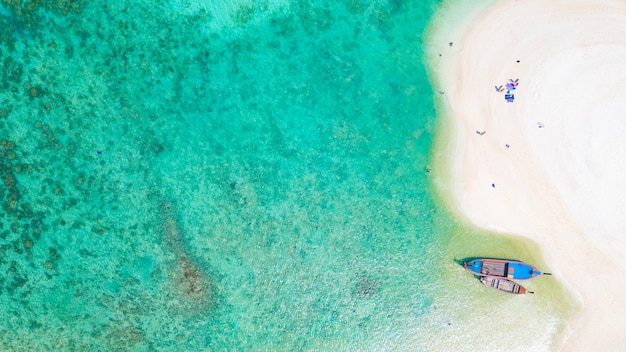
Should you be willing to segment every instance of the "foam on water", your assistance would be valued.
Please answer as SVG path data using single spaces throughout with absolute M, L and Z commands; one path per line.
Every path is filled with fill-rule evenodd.
M 538 338 L 523 340 L 526 346 L 550 346 L 568 313 L 557 310 L 558 293 L 544 301 L 487 293 L 452 260 L 493 246 L 495 255 L 530 257 L 526 248 L 515 241 L 480 236 L 453 221 L 432 199 L 426 169 L 435 121 L 431 90 L 421 62 L 421 36 L 434 5 L 422 2 L 274 2 L 217 2 L 159 2 L 144 4 L 52 2 L 41 7 L 3 4 L 0 55 L 0 150 L 2 211 L 0 233 L 0 305 L 0 345 L 4 350 L 401 350 L 446 351 L 481 346 L 480 338 L 502 338 L 501 333 L 476 336 L 480 323 L 508 323 L 511 312 L 517 312 L 525 326 L 505 325 L 511 335 L 530 333 Z M 252 20 L 236 23 L 241 6 L 255 10 Z M 539 282 L 547 292 L 559 292 L 558 287 Z M 198 17 L 201 10 L 225 17 Z

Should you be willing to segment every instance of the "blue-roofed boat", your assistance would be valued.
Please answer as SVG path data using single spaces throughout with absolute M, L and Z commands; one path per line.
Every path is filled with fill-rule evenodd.
M 531 265 L 520 261 L 500 259 L 482 258 L 478 258 L 473 260 L 463 263 L 464 267 L 475 275 L 509 279 L 520 280 L 530 279 L 537 276 L 544 275 L 550 275 L 550 273 L 545 273 L 540 271 Z

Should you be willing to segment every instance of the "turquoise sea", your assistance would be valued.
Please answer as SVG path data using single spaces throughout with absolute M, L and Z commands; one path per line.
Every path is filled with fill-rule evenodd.
M 124 1 L 0 1 L 0 177 L 0 351 L 501 351 L 553 350 L 573 308 L 561 303 L 566 293 L 557 283 L 541 279 L 529 286 L 544 293 L 517 297 L 489 291 L 453 261 L 475 255 L 513 256 L 541 263 L 533 244 L 477 231 L 451 215 L 436 193 L 428 171 L 437 123 L 436 106 L 423 62 L 425 28 L 440 1 L 161 0 L 135 3 Z

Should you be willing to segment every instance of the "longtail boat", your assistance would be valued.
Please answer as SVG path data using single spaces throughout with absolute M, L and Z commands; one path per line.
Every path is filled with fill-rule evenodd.
M 524 287 L 517 283 L 507 279 L 484 276 L 481 276 L 480 280 L 483 284 L 487 286 L 503 292 L 514 294 L 524 294 L 528 293 L 532 294 L 533 292 L 528 290 Z
M 476 275 L 499 278 L 523 280 L 542 275 L 552 275 L 549 273 L 543 273 L 531 265 L 520 261 L 499 259 L 483 258 L 478 258 L 465 263 L 464 261 L 463 266 L 468 270 Z

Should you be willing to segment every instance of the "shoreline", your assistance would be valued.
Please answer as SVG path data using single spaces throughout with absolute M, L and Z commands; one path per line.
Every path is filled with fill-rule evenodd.
M 455 1 L 444 3 L 428 32 L 427 57 L 441 121 L 438 128 L 432 160 L 451 173 L 437 176 L 434 182 L 452 209 L 477 227 L 501 233 L 518 235 L 537 243 L 545 262 L 556 278 L 576 294 L 583 307 L 562 336 L 561 351 L 618 350 L 626 344 L 622 331 L 626 326 L 626 300 L 620 297 L 626 286 L 626 241 L 619 231 L 626 228 L 626 220 L 619 220 L 619 210 L 626 209 L 626 204 L 618 198 L 626 186 L 615 174 L 615 169 L 626 171 L 626 163 L 616 160 L 620 132 L 626 131 L 626 123 L 613 119 L 603 123 L 607 116 L 619 116 L 626 108 L 620 89 L 626 85 L 620 82 L 626 75 L 615 70 L 626 56 L 626 32 L 626 5 L 615 1 L 558 1 L 548 4 L 535 0 L 522 3 L 488 1 L 479 4 Z M 514 94 L 514 102 L 506 102 L 504 93 L 495 89 L 508 83 L 510 78 L 519 85 L 507 93 Z M 600 127 L 589 122 L 588 116 L 594 116 Z M 618 74 L 617 83 L 611 83 L 611 74 Z M 600 65 L 609 65 L 608 69 L 597 70 Z

